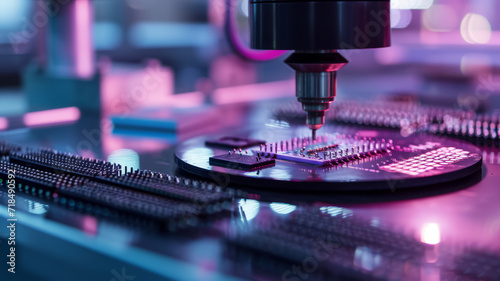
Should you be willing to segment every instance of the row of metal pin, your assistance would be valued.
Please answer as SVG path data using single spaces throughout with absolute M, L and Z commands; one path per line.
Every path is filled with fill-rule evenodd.
M 366 103 L 362 103 L 354 101 L 347 101 L 343 102 L 336 102 L 328 113 L 337 113 L 333 116 L 341 116 L 353 119 L 364 115 L 369 117 L 392 116 L 399 120 L 403 118 L 408 118 L 432 120 L 441 124 L 447 116 L 460 120 L 478 120 L 482 122 L 489 122 L 496 123 L 500 122 L 500 116 L 498 113 L 486 114 L 477 114 L 471 110 L 466 110 L 421 106 L 417 104 L 404 104 L 397 102 L 390 102 L 384 101 L 377 104 L 379 106 L 374 106 L 373 102 Z M 303 113 L 300 105 L 293 103 L 289 104 L 284 104 L 281 108 L 281 112 Z
M 67 154 L 56 153 L 47 150 L 39 152 L 29 152 L 28 154 L 16 153 L 11 154 L 12 157 L 18 158 L 35 162 L 53 167 L 58 168 L 81 172 L 88 174 L 96 174 L 99 176 L 121 175 L 121 165 L 107 162 L 103 160 L 93 159 L 87 159 L 80 156 L 75 156 Z
M 54 174 L 50 172 L 35 169 L 16 164 L 5 162 L 0 162 L 0 170 L 4 170 L 6 172 L 10 169 L 15 169 L 18 176 L 31 178 L 37 180 L 58 185 L 73 186 L 77 184 L 83 185 L 87 181 L 84 177 L 76 176 L 69 174 Z M 152 178 L 164 179 L 170 182 L 178 184 L 182 184 L 187 186 L 198 187 L 202 189 L 216 190 L 216 187 L 209 183 L 200 182 L 195 180 L 185 179 L 179 177 L 152 171 L 150 170 L 145 170 L 135 169 L 131 166 L 130 169 L 125 165 L 125 177 L 118 177 L 117 179 L 125 180 L 129 180 L 130 177 L 134 175 L 141 179 Z M 119 175 L 121 176 L 121 170 Z M 217 189 L 221 191 L 221 188 Z
M 271 152 L 288 151 L 293 150 L 304 147 L 314 144 L 325 142 L 327 143 L 329 136 L 317 136 L 316 140 L 314 140 L 310 137 L 297 138 L 293 138 L 288 140 L 272 143 L 266 144 L 260 144 L 260 151 Z
M 387 152 L 393 148 L 393 140 L 387 140 L 383 139 L 380 141 L 361 141 L 359 140 L 354 143 L 352 147 L 335 151 L 324 150 L 321 156 L 321 152 L 316 152 L 313 154 L 305 154 L 305 147 L 298 151 L 295 151 L 295 154 L 300 157 L 307 157 L 313 159 L 332 161 L 341 163 L 347 161 L 355 159 L 359 159 L 367 156 L 368 155 L 377 154 L 381 152 Z M 262 146 L 262 150 L 258 154 L 259 156 L 270 157 L 275 157 L 279 152 L 274 152 L 270 150 L 266 150 L 267 146 Z M 270 147 L 274 147 L 272 143 Z
M 163 173 L 151 171 L 152 170 L 145 170 L 135 169 L 135 171 L 133 167 L 130 167 L 130 172 L 127 172 L 128 168 L 129 167 L 125 166 L 125 176 L 118 179 L 124 181 L 134 178 L 141 179 L 153 178 L 165 180 L 172 183 L 180 184 L 197 188 L 206 189 L 211 190 L 222 189 L 221 187 L 217 187 L 210 183 L 183 178 Z
M 322 159 L 325 160 L 335 160 L 340 159 L 351 156 L 358 157 L 364 156 L 369 153 L 374 153 L 385 152 L 389 150 L 391 146 L 387 143 L 383 142 L 371 142 L 368 144 L 356 145 L 350 148 L 342 149 L 338 151 L 324 151 Z M 321 158 L 318 152 L 313 157 Z
M 416 122 L 420 125 L 426 125 L 421 129 L 428 130 L 432 133 L 449 134 L 480 138 L 488 138 L 495 139 L 500 138 L 500 116 L 494 114 L 490 115 L 477 115 L 473 112 L 466 112 L 450 110 L 429 110 L 424 108 L 410 115 L 414 117 L 412 122 Z M 351 116 L 347 115 L 348 110 L 344 110 L 338 117 L 347 122 L 356 123 L 360 117 L 359 113 L 363 111 L 361 108 L 357 109 L 358 113 Z M 374 111 L 370 108 L 366 108 L 368 115 L 378 120 L 390 118 L 390 114 L 382 114 Z M 396 119 L 398 125 L 403 118 L 400 116 Z M 397 114 L 409 114 L 402 112 L 398 109 Z M 388 124 L 377 122 L 379 126 Z
M 84 178 L 68 174 L 56 174 L 27 167 L 16 164 L 4 162 L 0 162 L 0 168 L 4 169 L 9 168 L 15 168 L 17 174 L 23 176 L 27 176 L 34 179 L 47 181 L 55 184 L 59 182 L 63 184 L 71 183 L 74 184 L 78 183 L 83 185 Z M 164 179 L 172 183 L 183 184 L 187 186 L 199 187 L 203 189 L 210 189 L 208 190 L 216 189 L 211 184 L 182 178 L 148 170 L 135 169 L 132 167 L 128 168 L 126 165 L 124 169 L 125 171 L 126 177 L 120 179 L 125 180 L 134 175 L 141 179 L 150 178 L 155 178 Z M 120 169 L 119 175 L 123 174 Z M 100 176 L 104 175 L 103 173 L 99 173 Z
M 15 156 L 19 159 L 31 159 L 31 161 L 49 167 L 59 168 L 56 165 L 62 168 L 67 168 L 68 173 L 55 173 L 41 170 L 7 162 L 1 162 L 0 167 L 0 171 L 5 170 L 5 175 L 8 169 L 14 167 L 20 178 L 30 178 L 53 187 L 60 188 L 59 192 L 74 190 L 78 187 L 86 189 L 88 184 L 97 183 L 87 176 L 80 176 L 74 173 L 78 167 L 79 162 L 86 161 L 93 163 L 89 166 L 97 168 L 97 171 L 86 173 L 84 175 L 101 176 L 109 177 L 122 181 L 136 182 L 147 181 L 152 178 L 157 178 L 179 185 L 173 189 L 176 189 L 182 186 L 193 188 L 191 195 L 195 199 L 200 200 L 199 195 L 206 196 L 216 204 L 210 208 L 214 209 L 221 208 L 220 201 L 228 199 L 231 193 L 218 193 L 223 191 L 234 192 L 230 189 L 226 189 L 211 183 L 182 178 L 148 170 L 135 169 L 131 167 L 124 166 L 125 175 L 124 178 L 121 165 L 100 160 L 87 160 L 80 156 L 54 155 L 50 152 L 37 154 L 31 153 L 28 155 L 20 154 Z M 109 174 L 110 170 L 116 170 L 117 173 Z M 244 193 L 237 192 L 235 194 L 244 195 Z
M 43 149 L 38 151 L 34 151 L 30 150 L 27 154 L 17 153 L 16 152 L 15 156 L 20 157 L 27 159 L 50 159 L 59 161 L 63 161 L 67 163 L 73 163 L 79 165 L 92 165 L 115 166 L 116 164 L 108 162 L 104 160 L 97 159 L 87 158 L 77 155 L 73 155 L 69 153 L 64 153 L 46 149 L 44 151 Z
M 240 153 L 238 154 L 243 155 L 243 152 L 242 148 L 237 149 L 239 150 L 235 149 L 232 150 L 234 151 L 228 151 L 229 156 L 230 155 L 236 154 Z M 248 154 L 248 150 L 243 151 L 245 152 L 245 154 Z
M 448 126 L 442 125 L 437 127 L 434 132 L 443 134 L 443 133 L 459 135 L 467 136 L 474 137 L 472 136 L 479 137 L 490 137 L 494 139 L 500 136 L 500 127 L 496 128 L 496 124 L 491 124 L 491 126 L 486 126 L 483 124 L 474 124 L 468 123 L 470 124 L 456 124 Z
M 103 160 L 87 158 L 77 155 L 55 151 L 51 149 L 42 149 L 40 150 L 32 150 L 27 154 L 18 153 L 12 154 L 16 157 L 42 163 L 49 163 L 55 161 L 50 164 L 57 164 L 54 162 L 60 162 L 61 166 L 69 168 L 70 165 L 75 165 L 76 167 L 83 168 L 89 167 L 93 169 L 100 170 L 97 175 L 101 176 L 110 175 L 121 176 L 123 173 L 121 164 L 110 163 Z M 135 169 L 135 173 L 145 177 L 147 173 L 152 176 L 156 174 L 160 175 L 161 174 L 150 171 Z M 134 168 L 130 166 L 130 172 L 127 166 L 125 166 L 124 171 L 125 174 L 129 173 L 134 173 Z
M 0 162 L 0 170 L 6 171 L 12 169 L 16 171 L 16 177 L 30 179 L 34 180 L 48 184 L 52 184 L 56 187 L 63 185 L 68 186 L 72 186 L 78 184 L 83 184 L 86 180 L 86 178 L 68 174 L 56 174 L 27 167 L 12 163 Z
M 325 143 L 332 143 L 324 145 L 322 147 L 310 149 L 313 150 L 325 150 L 333 148 L 337 146 L 343 142 L 352 143 L 354 147 L 358 146 L 359 149 L 364 148 L 362 150 L 384 149 L 392 147 L 393 140 L 387 140 L 383 139 L 379 141 L 374 141 L 369 138 L 365 138 L 361 139 L 357 137 L 353 137 L 344 135 L 339 136 L 326 135 L 322 136 L 318 136 L 316 141 L 312 141 L 310 137 L 300 138 L 295 138 L 283 141 L 265 144 L 260 145 L 260 152 L 267 152 L 275 153 L 282 152 L 290 152 L 298 149 L 302 153 L 306 151 L 306 147 L 311 145 Z M 337 143 L 333 143 L 331 142 L 337 141 Z
M 204 192 L 196 194 L 197 191 L 192 191 L 191 196 L 195 196 L 194 198 L 198 198 L 197 196 L 211 196 L 205 198 L 213 198 L 210 200 L 220 200 L 226 198 L 223 193 L 215 194 L 224 190 L 222 187 L 206 182 L 194 180 L 193 179 L 183 178 L 149 170 L 140 170 L 138 169 L 127 174 L 123 177 L 116 178 L 117 181 L 122 182 L 127 182 L 135 184 L 147 184 L 151 179 L 156 180 L 165 181 L 186 187 L 189 187 L 197 190 L 199 189 Z M 174 187 L 174 189 L 178 189 L 180 187 Z M 154 184 L 158 181 L 153 181 Z M 218 196 L 217 198 L 213 196 Z
M 325 151 L 322 156 L 318 154 L 312 155 L 300 154 L 300 156 L 297 153 L 297 157 L 302 157 L 306 157 L 310 159 L 323 160 L 340 163 L 357 159 L 363 158 L 367 156 L 372 156 L 378 154 L 382 152 L 386 152 L 390 150 L 388 145 L 383 148 L 379 147 L 376 149 L 363 149 L 359 146 L 357 147 L 353 147 L 350 149 L 344 149 L 337 151 Z M 280 153 L 266 152 L 259 152 L 259 155 L 266 157 L 275 157 Z

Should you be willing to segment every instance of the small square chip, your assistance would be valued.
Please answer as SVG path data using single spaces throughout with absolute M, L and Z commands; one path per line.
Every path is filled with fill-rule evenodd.
M 235 153 L 233 154 L 225 154 L 212 157 L 209 158 L 209 164 L 219 166 L 232 169 L 249 170 L 272 166 L 275 164 L 275 159 L 267 158 L 263 158 L 256 156 L 244 155 Z
M 238 137 L 232 137 L 227 136 L 219 138 L 207 140 L 205 143 L 208 146 L 216 146 L 228 148 L 247 148 L 255 146 L 258 146 L 266 143 L 265 141 L 254 139 Z

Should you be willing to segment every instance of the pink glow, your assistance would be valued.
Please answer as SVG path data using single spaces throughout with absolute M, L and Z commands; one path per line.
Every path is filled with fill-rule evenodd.
M 94 72 L 93 61 L 93 48 L 91 36 L 92 18 L 91 3 L 87 0 L 75 0 L 75 11 L 74 15 L 76 16 L 74 35 L 75 33 L 75 45 L 77 57 L 76 58 L 76 71 L 78 76 L 87 78 L 92 76 Z
M 80 110 L 76 107 L 70 107 L 66 108 L 62 108 L 28 113 L 26 113 L 23 118 L 24 124 L 29 127 L 34 127 L 38 126 L 51 125 L 66 123 L 77 121 L 80 117 Z
M 197 107 L 203 104 L 205 100 L 205 96 L 204 93 L 197 91 L 193 92 L 191 92 L 173 95 L 167 97 L 167 105 L 179 108 L 192 108 Z
M 423 225 L 421 232 L 421 242 L 428 244 L 433 245 L 439 244 L 441 240 L 440 229 L 438 224 L 436 223 L 427 223 Z
M 89 216 L 85 216 L 83 219 L 83 225 L 82 225 L 84 233 L 94 236 L 97 234 L 98 224 L 97 219 L 93 217 Z
M 295 79 L 281 81 L 238 86 L 222 88 L 215 90 L 213 96 L 213 100 L 215 104 L 228 104 L 232 103 L 245 102 L 269 99 L 289 96 L 293 96 L 295 93 Z
M 8 128 L 9 124 L 7 118 L 3 117 L 0 117 L 0 130 L 6 130 Z

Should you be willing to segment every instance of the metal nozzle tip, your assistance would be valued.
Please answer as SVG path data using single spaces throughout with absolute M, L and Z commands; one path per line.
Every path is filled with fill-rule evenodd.
M 316 140 L 316 129 L 312 129 L 312 140 Z
M 323 125 L 324 124 L 305 124 L 307 125 L 309 129 L 313 130 L 317 131 L 316 130 L 320 129 Z
M 325 122 L 325 112 L 323 111 L 307 111 L 307 115 L 306 124 L 310 130 L 317 130 L 321 128 Z

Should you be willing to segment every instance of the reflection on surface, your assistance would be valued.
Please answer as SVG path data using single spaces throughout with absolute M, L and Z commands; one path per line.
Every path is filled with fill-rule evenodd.
M 133 150 L 129 149 L 120 149 L 113 151 L 108 157 L 108 162 L 119 164 L 122 166 L 122 169 L 125 169 L 125 167 L 129 167 L 132 169 L 139 169 L 140 167 L 139 157 L 138 153 Z
M 246 199 L 241 199 L 239 202 L 239 209 L 241 217 L 242 222 L 253 220 L 251 219 L 255 218 L 258 213 L 260 208 L 260 204 L 258 201 L 249 199 L 245 200 Z
M 292 175 L 289 172 L 289 171 L 282 169 L 275 169 L 270 172 L 270 175 L 273 179 L 282 180 L 286 181 L 291 179 Z
M 270 208 L 275 212 L 279 214 L 288 214 L 296 210 L 297 207 L 294 205 L 283 203 L 277 203 L 275 202 L 270 204 Z
M 214 156 L 213 150 L 206 148 L 200 147 L 202 148 L 195 148 L 187 150 L 182 154 L 183 159 L 187 159 L 189 161 L 196 161 L 202 159 L 207 159 L 213 156 Z
M 381 255 L 377 253 L 368 247 L 362 246 L 356 248 L 354 256 L 354 265 L 357 267 L 367 271 L 372 271 L 381 265 L 382 261 L 382 259 Z
M 345 208 L 333 206 L 323 206 L 325 207 L 320 207 L 321 212 L 328 214 L 332 216 L 339 216 L 339 215 L 345 218 L 352 216 L 353 213 L 352 210 L 347 209 Z
M 47 204 L 42 204 L 38 202 L 30 200 L 28 200 L 28 212 L 39 215 L 47 212 L 49 207 Z

